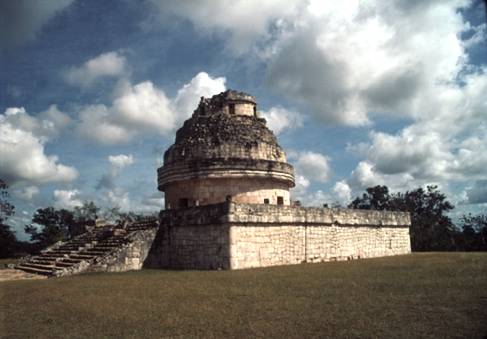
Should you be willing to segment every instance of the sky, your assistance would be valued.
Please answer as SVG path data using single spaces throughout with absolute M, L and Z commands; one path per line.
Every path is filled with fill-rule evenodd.
M 19 238 L 26 239 L 23 229 L 36 209 L 46 207 L 73 208 L 89 200 L 103 207 L 119 207 L 122 211 L 155 212 L 163 208 L 163 194 L 157 191 L 156 170 L 162 163 L 163 152 L 173 143 L 176 131 L 193 112 L 201 96 L 209 97 L 228 89 L 243 91 L 256 96 L 259 111 L 278 138 L 296 172 L 296 184 L 291 197 L 309 206 L 338 203 L 344 206 L 370 186 L 386 185 L 395 193 L 435 184 L 456 207 L 452 214 L 455 219 L 465 213 L 487 213 L 487 27 L 484 3 L 480 0 L 380 1 L 217 0 L 209 1 L 162 0 L 0 0 L 0 178 L 8 183 L 11 200 L 17 208 L 11 223 Z

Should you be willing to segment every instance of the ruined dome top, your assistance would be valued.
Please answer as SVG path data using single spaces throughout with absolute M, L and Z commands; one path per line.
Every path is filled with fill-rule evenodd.
M 266 119 L 260 118 L 257 111 L 255 98 L 249 94 L 228 90 L 210 98 L 201 98 L 198 106 L 191 116 L 176 133 L 176 139 L 174 144 L 168 148 L 164 155 L 164 165 L 158 170 L 159 176 L 159 188 L 163 189 L 165 185 L 176 180 L 184 180 L 197 177 L 227 177 L 229 173 L 246 176 L 275 177 L 288 182 L 290 187 L 294 186 L 293 167 L 286 162 L 285 153 L 279 145 L 275 136 L 266 126 Z
M 180 161 L 213 158 L 251 158 L 286 162 L 285 155 L 272 131 L 267 128 L 265 119 L 259 117 L 257 111 L 253 115 L 234 114 L 230 113 L 228 107 L 229 103 L 242 102 L 256 106 L 255 98 L 248 94 L 232 90 L 228 90 L 210 98 L 202 98 L 192 117 L 185 121 L 182 127 L 177 131 L 175 143 L 164 154 L 164 164 Z M 269 152 L 255 152 L 256 148 L 266 148 Z

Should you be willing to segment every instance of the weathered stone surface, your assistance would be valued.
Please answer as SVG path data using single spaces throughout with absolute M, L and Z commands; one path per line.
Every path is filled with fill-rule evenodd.
M 158 228 L 157 219 L 148 219 L 124 225 L 107 225 L 95 228 L 66 242 L 59 242 L 43 251 L 40 255 L 25 257 L 15 267 L 27 272 L 48 276 L 63 276 L 85 272 L 108 271 L 124 271 L 142 268 L 143 263 L 149 252 Z
M 164 165 L 158 169 L 158 188 L 165 192 L 166 211 L 162 211 L 160 217 L 160 229 L 147 260 L 154 267 L 213 269 L 230 269 L 333 260 L 341 260 L 410 253 L 409 232 L 410 219 L 407 213 L 311 208 L 290 206 L 289 188 L 294 186 L 294 173 L 275 137 L 258 115 L 255 98 L 247 94 L 230 90 L 207 99 L 202 98 L 198 107 L 191 116 L 177 132 L 175 143 L 164 153 Z
M 261 203 L 290 205 L 289 188 L 294 186 L 294 168 L 286 162 L 285 154 L 271 131 L 267 128 L 265 119 L 259 119 L 254 96 L 230 90 L 208 99 L 203 98 L 193 114 L 177 132 L 175 143 L 164 153 L 164 165 L 158 169 L 158 189 L 165 192 L 165 209 L 174 209 L 197 205 L 204 205 L 223 202 L 229 199 L 242 203 Z
M 208 269 L 236 269 L 300 263 L 355 259 L 404 254 L 410 253 L 410 240 L 409 235 L 410 217 L 408 213 L 339 209 L 327 209 L 283 206 L 229 203 L 225 203 L 178 210 L 162 211 L 160 217 L 161 228 L 149 256 L 154 266 L 175 268 Z

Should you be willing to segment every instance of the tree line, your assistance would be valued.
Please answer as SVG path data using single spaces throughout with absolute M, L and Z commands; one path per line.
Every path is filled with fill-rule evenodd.
M 483 214 L 475 215 L 464 215 L 456 225 L 448 215 L 454 207 L 439 190 L 436 186 L 429 186 L 425 189 L 421 188 L 411 191 L 391 193 L 387 186 L 374 186 L 366 189 L 365 193 L 351 202 L 347 207 L 355 209 L 401 211 L 411 213 L 411 246 L 413 251 L 487 251 L 487 215 Z M 92 202 L 84 202 L 82 206 L 70 210 L 51 207 L 41 208 L 34 213 L 31 223 L 25 226 L 25 232 L 30 235 L 30 242 L 23 242 L 18 240 L 8 223 L 8 219 L 15 214 L 15 208 L 8 200 L 8 187 L 4 181 L 0 179 L 0 258 L 15 256 L 36 252 L 59 241 L 68 240 L 86 231 L 87 227 L 94 226 L 97 219 L 101 217 L 113 223 L 121 222 L 128 219 L 135 220 L 143 217 L 134 213 L 121 213 L 119 209 L 115 208 L 103 211 Z
M 402 211 L 411 213 L 411 226 L 410 231 L 412 251 L 487 251 L 487 215 L 483 214 L 475 215 L 463 215 L 460 219 L 458 225 L 454 223 L 447 213 L 455 208 L 438 189 L 437 186 L 429 186 L 425 189 L 421 188 L 404 192 L 390 193 L 387 186 L 377 186 L 368 188 L 364 194 L 351 202 L 348 207 L 356 209 Z

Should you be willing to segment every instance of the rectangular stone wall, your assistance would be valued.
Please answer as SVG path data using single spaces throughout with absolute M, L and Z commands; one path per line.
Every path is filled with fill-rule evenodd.
M 410 253 L 410 241 L 409 234 L 410 218 L 408 213 L 338 209 L 305 208 L 301 207 L 226 203 L 215 205 L 203 206 L 174 211 L 162 211 L 161 216 L 161 228 L 155 242 L 161 266 L 186 269 L 236 269 L 280 265 L 377 257 Z
M 271 225 L 260 225 L 230 226 L 230 256 L 232 269 L 304 263 L 305 262 L 319 262 L 377 257 L 404 254 L 410 253 L 409 229 L 400 227 L 347 226 L 325 225 L 304 226 L 300 225 L 279 225 L 275 226 Z
M 250 225 L 240 226 L 233 225 L 230 229 L 230 268 L 235 269 L 271 266 L 275 265 L 298 264 L 304 262 L 305 255 L 304 226 L 274 226 L 270 225 L 264 226 L 254 226 Z
M 190 226 L 186 225 L 181 227 L 170 227 L 165 230 L 165 238 L 163 242 L 163 258 L 162 267 L 181 269 L 229 269 L 229 252 L 228 227 L 224 225 L 218 225 Z

